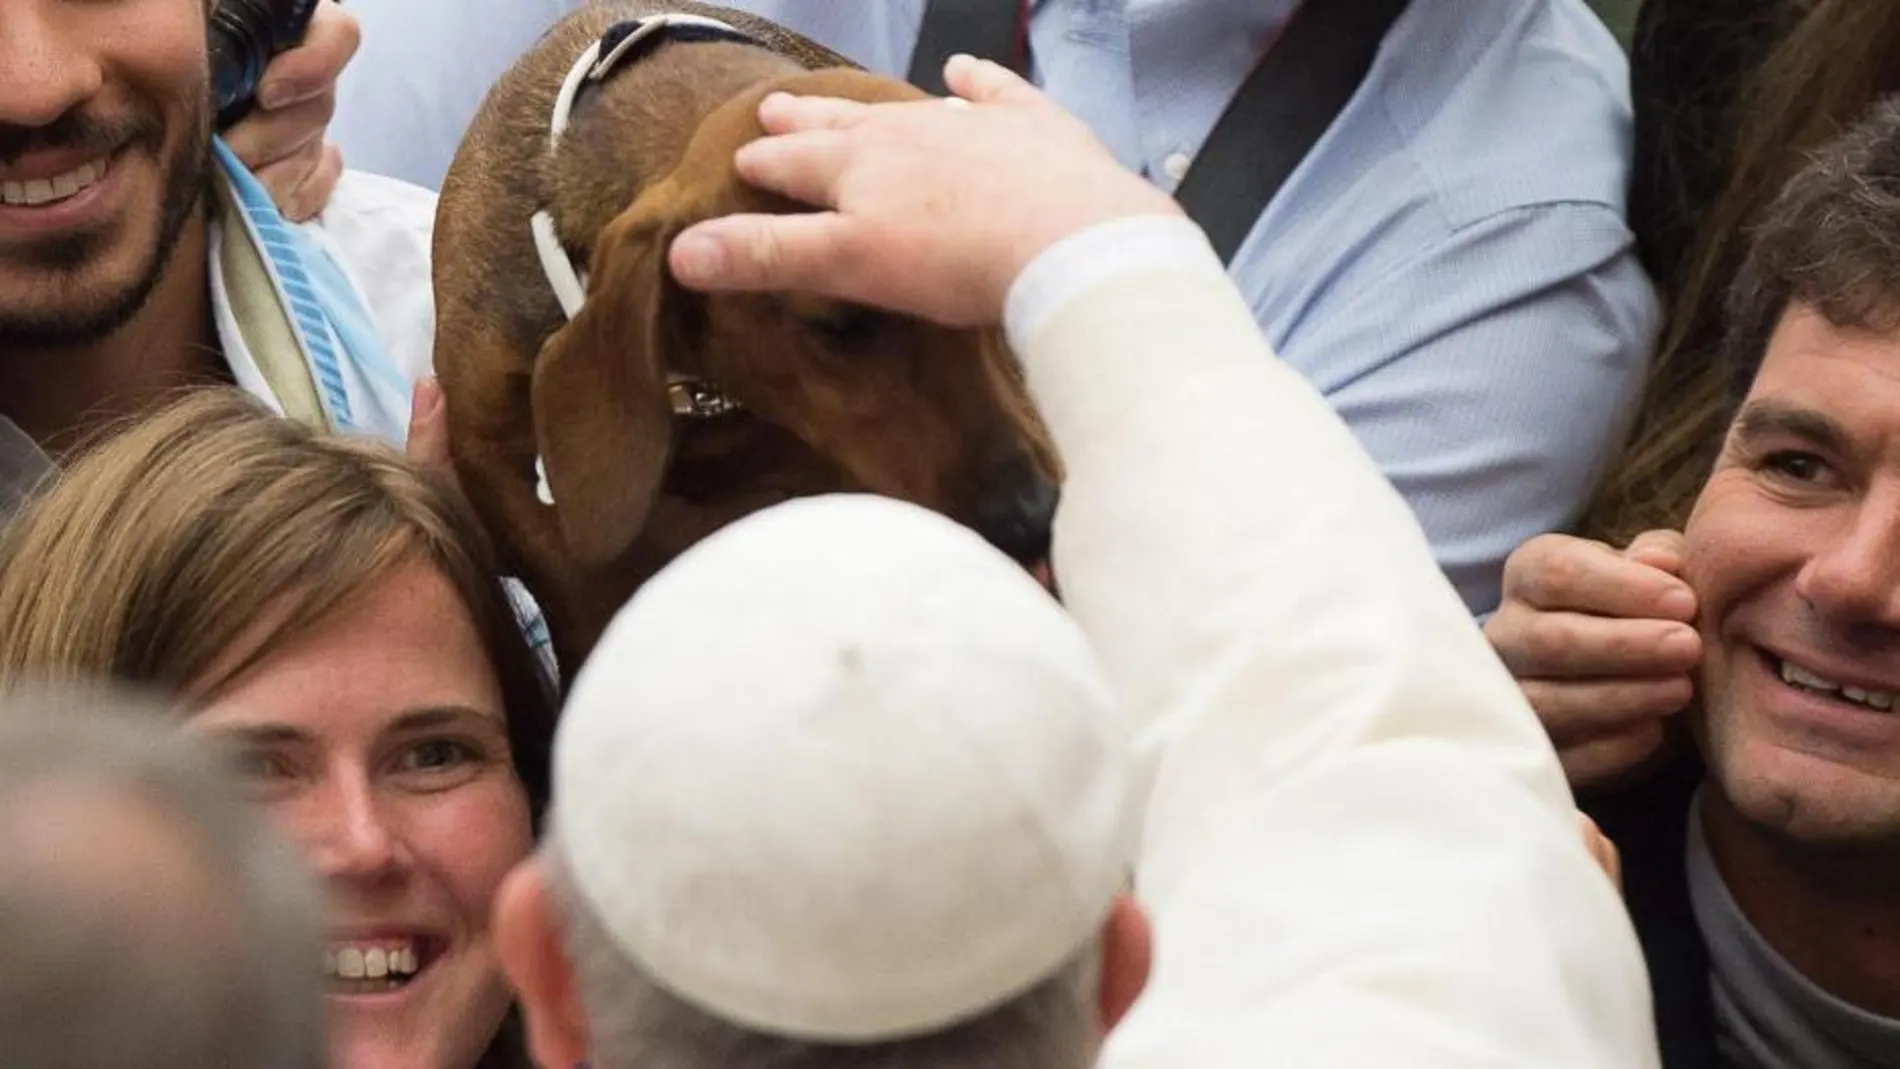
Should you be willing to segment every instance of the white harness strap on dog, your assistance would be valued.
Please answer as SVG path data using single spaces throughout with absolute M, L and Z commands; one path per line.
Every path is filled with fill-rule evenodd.
M 550 151 L 556 150 L 569 122 L 575 101 L 584 87 L 603 81 L 633 49 L 672 28 L 692 27 L 742 41 L 753 41 L 751 37 L 721 20 L 686 14 L 662 14 L 631 22 L 618 24 L 579 56 L 564 80 L 554 104 L 549 131 Z M 574 319 L 585 299 L 585 274 L 573 264 L 559 238 L 551 214 L 544 209 L 533 214 L 531 225 L 536 251 L 548 281 L 569 320 Z M 617 34 L 621 34 L 604 55 L 601 48 Z
M 718 19 L 674 12 L 616 24 L 577 58 L 564 80 L 554 104 L 549 131 L 549 151 L 555 151 L 568 126 L 574 104 L 583 89 L 604 80 L 633 50 L 672 29 L 693 29 L 711 37 L 756 43 L 753 37 Z M 586 299 L 586 274 L 573 263 L 560 239 L 551 213 L 545 209 L 535 212 L 530 221 L 534 245 L 545 276 L 564 313 L 570 321 L 577 315 Z M 675 416 L 699 419 L 721 416 L 737 410 L 739 405 L 706 381 L 669 373 L 667 394 Z M 537 496 L 544 505 L 554 504 L 542 461 L 536 457 Z

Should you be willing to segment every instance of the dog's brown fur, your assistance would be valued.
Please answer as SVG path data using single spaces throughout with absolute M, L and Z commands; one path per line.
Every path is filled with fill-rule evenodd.
M 664 260 L 670 240 L 690 223 L 733 212 L 806 210 L 745 187 L 732 172 L 735 149 L 759 135 L 756 105 L 773 88 L 877 101 L 921 96 L 909 86 L 848 68 L 846 60 L 758 18 L 700 3 L 603 0 L 562 21 L 494 87 L 462 145 L 443 186 L 434 245 L 438 335 L 434 361 L 447 399 L 452 452 L 464 490 L 547 615 L 558 661 L 571 673 L 637 585 L 705 534 L 745 514 L 793 496 L 857 489 L 907 499 L 977 526 L 1001 499 L 1048 497 L 1055 461 L 1004 346 L 994 332 L 953 331 L 803 296 L 705 296 L 686 292 L 669 277 Z M 557 90 L 575 58 L 613 23 L 663 11 L 713 15 L 769 44 L 666 42 L 581 95 L 558 152 L 548 151 L 548 124 Z M 590 263 L 588 302 L 567 324 L 535 256 L 528 220 L 545 206 L 576 261 Z M 708 421 L 677 421 L 666 404 L 667 372 L 704 377 L 743 405 L 743 413 Z M 543 506 L 535 495 L 537 455 L 543 458 L 556 506 Z

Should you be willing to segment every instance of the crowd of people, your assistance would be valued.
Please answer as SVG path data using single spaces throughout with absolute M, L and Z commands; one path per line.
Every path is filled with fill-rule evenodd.
M 747 183 L 815 210 L 703 218 L 669 240 L 669 279 L 694 293 L 797 293 L 1005 335 L 1063 467 L 1048 586 L 967 528 L 909 503 L 841 493 L 769 506 L 700 540 L 638 590 L 582 664 L 555 664 L 505 553 L 458 486 L 434 361 L 433 194 L 487 91 L 576 0 L 322 0 L 303 42 L 270 60 L 248 115 L 221 127 L 211 103 L 206 0 L 7 0 L 0 4 L 0 801 L 0 924 L 18 963 L 0 985 L 0 1051 L 24 1069 L 245 1065 L 309 1069 L 933 1069 L 983 1061 L 1017 1069 L 1243 1064 L 1831 1069 L 1900 1065 L 1900 95 L 1900 7 L 1853 0 L 1646 0 L 1628 57 L 1581 0 L 1413 0 L 1398 5 L 1349 97 L 1230 245 L 1186 193 L 1219 126 L 1312 7 L 1297 0 L 1028 0 L 998 4 L 1015 48 L 941 65 L 948 98 L 881 103 L 770 95 L 734 165 Z M 730 0 L 888 77 L 914 77 L 947 5 L 926 0 Z

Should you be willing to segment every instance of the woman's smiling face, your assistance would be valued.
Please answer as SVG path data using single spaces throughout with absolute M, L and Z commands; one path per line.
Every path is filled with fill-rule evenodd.
M 332 939 L 324 964 L 329 973 L 334 1065 L 341 1069 L 468 1069 L 482 1056 L 511 1002 L 489 938 L 489 908 L 503 877 L 533 848 L 529 803 L 511 760 L 502 690 L 472 622 L 447 580 L 425 563 L 398 568 L 314 627 L 272 651 L 210 695 L 190 726 L 236 747 L 247 781 L 328 887 Z M 242 641 L 228 656 L 239 662 L 249 652 Z

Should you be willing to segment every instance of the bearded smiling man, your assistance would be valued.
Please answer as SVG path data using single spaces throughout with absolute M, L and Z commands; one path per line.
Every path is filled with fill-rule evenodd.
M 11 423 L 26 435 L 0 435 L 0 473 L 9 441 L 58 458 L 88 437 L 193 383 L 233 382 L 283 413 L 312 424 L 402 442 L 409 434 L 412 385 L 428 368 L 434 331 L 428 262 L 435 197 L 395 181 L 351 173 L 337 174 L 320 138 L 330 105 L 324 94 L 353 47 L 355 28 L 326 2 L 312 31 L 303 59 L 317 97 L 259 113 L 224 139 L 214 137 L 206 0 L 0 0 L 0 432 Z M 378 1013 L 333 1003 L 338 1032 L 395 1047 L 407 1037 L 389 1034 Z M 311 224 L 293 225 L 274 203 L 323 202 L 329 203 Z M 237 148 L 253 161 L 289 164 L 267 183 L 239 162 Z M 435 391 L 418 391 L 425 416 Z
M 99 45 L 126 44 L 123 86 L 107 86 L 106 63 L 60 63 L 57 48 L 41 53 L 54 62 L 28 63 L 9 84 L 0 156 L 8 161 L 0 188 L 1 292 L 18 295 L 0 308 L 0 341 L 12 357 L 24 350 L 97 345 L 135 317 L 163 279 L 174 292 L 202 285 L 202 272 L 168 270 L 174 255 L 201 254 L 206 242 L 201 217 L 186 235 L 209 179 L 211 123 L 206 51 L 192 45 L 190 21 L 167 15 L 163 4 L 134 5 L 129 20 L 117 5 L 92 5 L 91 18 L 73 18 L 72 23 L 98 23 Z M 180 332 L 192 325 L 186 316 L 185 321 L 152 325 Z
M 409 422 L 412 382 L 428 369 L 433 332 L 428 256 L 434 196 L 391 180 L 345 172 L 320 137 L 333 100 L 329 86 L 355 46 L 355 26 L 331 3 L 321 5 L 307 45 L 272 65 L 259 96 L 276 106 L 215 139 L 206 19 L 212 0 L 7 0 L 0 4 L 0 414 L 53 455 L 182 384 L 232 381 L 284 413 L 332 428 L 403 440 Z M 304 227 L 291 224 L 272 201 L 287 203 L 295 216 L 333 190 L 320 218 Z M 279 73 L 285 61 L 304 65 L 298 77 L 317 94 L 306 100 Z M 245 160 L 278 164 L 253 174 L 239 159 Z

